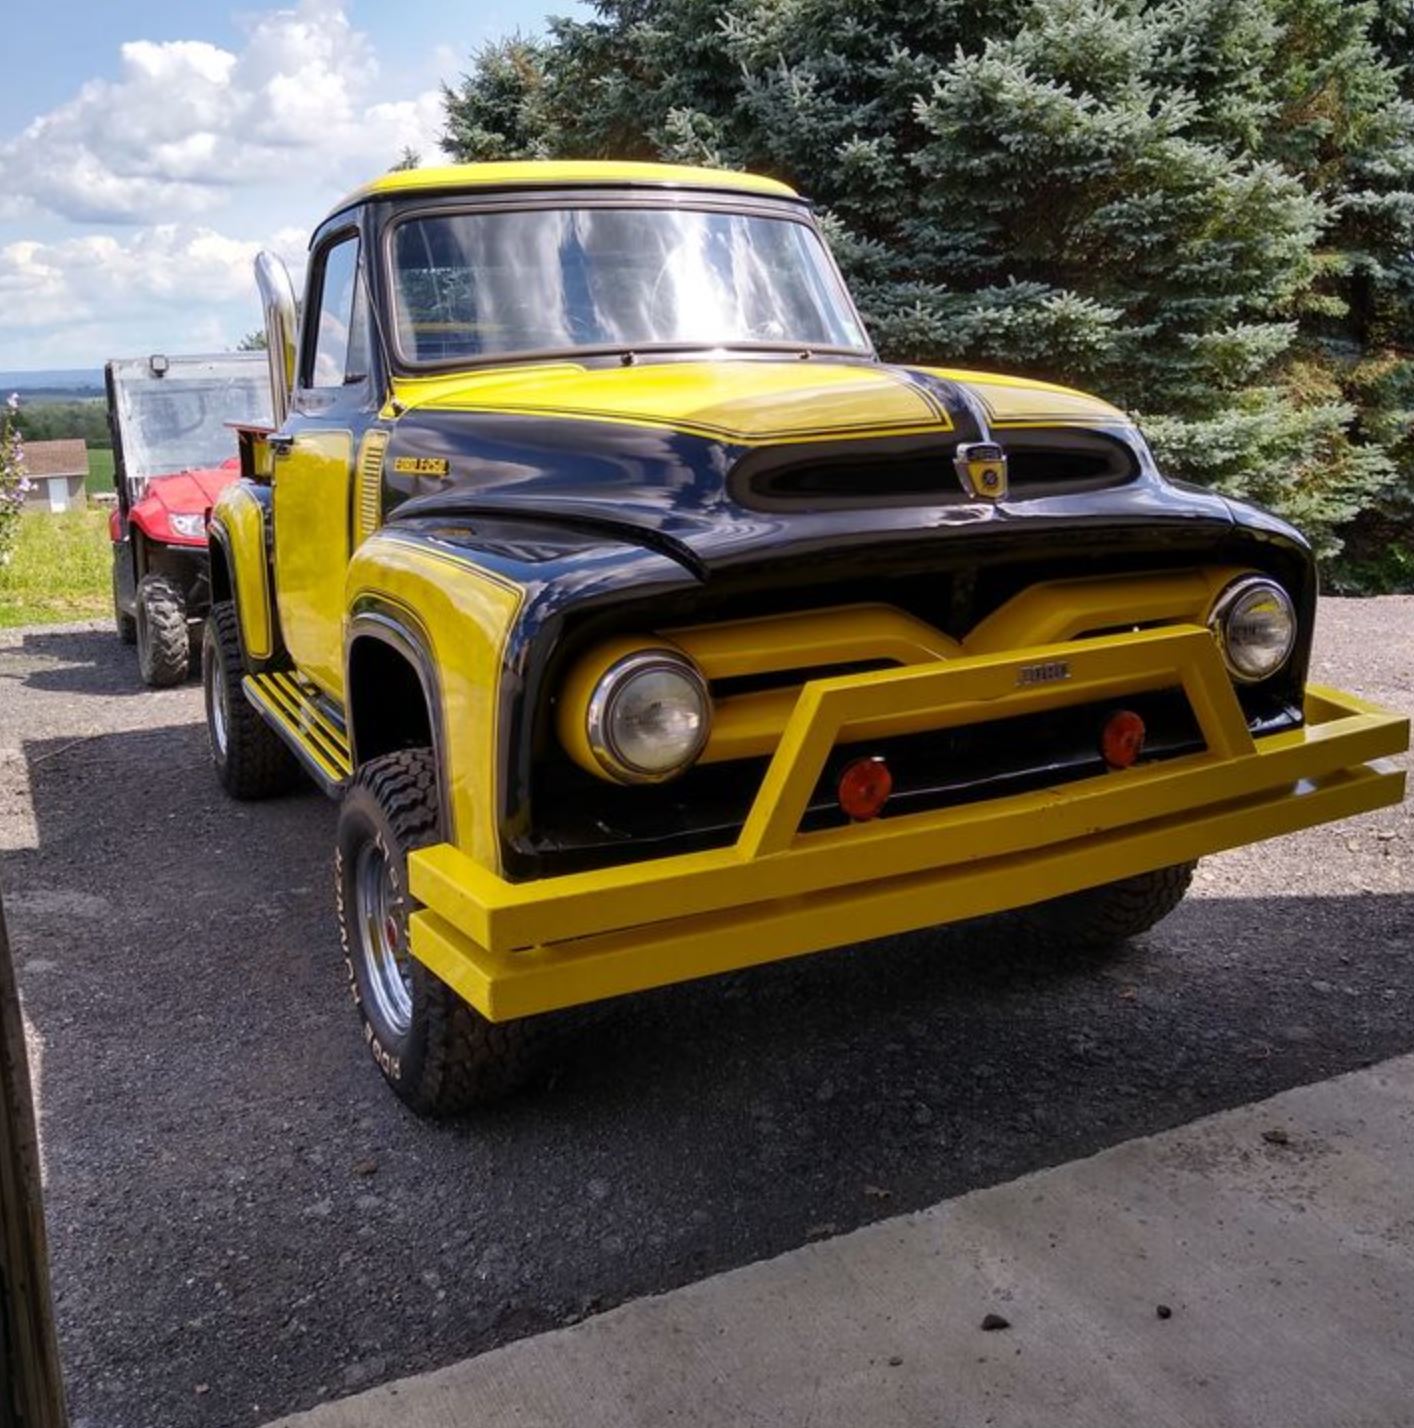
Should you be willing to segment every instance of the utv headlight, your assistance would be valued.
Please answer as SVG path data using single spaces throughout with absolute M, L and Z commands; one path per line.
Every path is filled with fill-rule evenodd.
M 707 743 L 711 716 L 710 694 L 703 676 L 687 658 L 667 649 L 632 653 L 613 664 L 598 681 L 587 707 L 586 735 L 595 758 L 612 777 L 627 783 L 657 782 L 679 775 L 696 760 Z
M 198 513 L 170 513 L 167 518 L 171 529 L 178 535 L 188 538 L 199 538 L 205 536 L 206 530 L 204 516 Z
M 1274 581 L 1260 577 L 1245 577 L 1228 586 L 1214 605 L 1208 622 L 1217 639 L 1229 671 L 1234 679 L 1246 683 L 1260 682 L 1279 671 L 1291 655 L 1296 640 L 1297 624 L 1294 608 L 1286 591 Z

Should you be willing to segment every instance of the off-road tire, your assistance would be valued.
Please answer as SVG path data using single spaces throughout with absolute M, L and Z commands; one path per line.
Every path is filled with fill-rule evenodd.
M 126 645 L 134 645 L 137 640 L 137 629 L 135 617 L 125 612 L 119 602 L 119 585 L 117 565 L 115 559 L 112 572 L 113 610 L 116 632 L 121 642 Z
M 406 947 L 408 916 L 419 907 L 407 891 L 407 854 L 439 839 L 438 788 L 434 755 L 421 747 L 370 760 L 356 772 L 341 802 L 335 860 L 337 911 L 350 991 L 360 1016 L 364 1038 L 375 1063 L 397 1095 L 418 1114 L 446 1118 L 502 1098 L 522 1086 L 535 1072 L 545 1041 L 546 1017 L 496 1023 L 486 1020 L 421 963 L 409 958 L 411 1022 L 403 1032 L 386 1022 L 368 985 L 371 974 L 360 940 L 355 874 L 360 849 L 372 839 L 380 850 L 402 910 L 398 921 L 402 947 Z
M 1152 928 L 1178 906 L 1188 889 L 1198 862 L 1182 863 L 1082 891 L 1020 910 L 1017 916 L 1025 932 L 1035 940 L 1061 950 L 1092 952 L 1111 948 Z
M 148 574 L 140 580 L 136 594 L 136 639 L 140 674 L 144 682 L 151 687 L 169 687 L 185 681 L 190 669 L 190 643 L 184 595 L 177 585 L 165 576 Z
M 212 605 L 204 629 L 201 664 L 204 700 L 213 765 L 223 788 L 237 800 L 256 800 L 274 796 L 299 786 L 304 777 L 296 759 L 276 733 L 264 721 L 242 692 L 241 683 L 245 672 L 239 641 L 235 604 L 226 600 Z M 225 748 L 220 745 L 213 709 L 218 683 L 216 676 L 218 666 L 224 678 L 219 682 L 225 697 Z

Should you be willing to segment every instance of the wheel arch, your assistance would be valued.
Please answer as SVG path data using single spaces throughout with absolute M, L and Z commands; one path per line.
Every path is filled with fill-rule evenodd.
M 235 590 L 232 578 L 230 556 L 226 544 L 224 531 L 213 525 L 208 530 L 209 577 L 212 603 L 235 600 Z
M 250 672 L 259 672 L 281 663 L 283 646 L 270 569 L 268 491 L 240 481 L 228 487 L 220 494 L 208 528 L 209 576 L 212 603 L 230 600 L 236 608 L 238 636 L 244 663 Z
M 440 684 L 431 639 L 417 614 L 402 603 L 381 595 L 360 595 L 351 609 L 345 640 L 345 719 L 352 765 L 355 770 L 375 758 L 414 747 L 430 747 L 436 765 L 442 838 L 452 838 L 452 805 L 446 777 L 446 753 Z

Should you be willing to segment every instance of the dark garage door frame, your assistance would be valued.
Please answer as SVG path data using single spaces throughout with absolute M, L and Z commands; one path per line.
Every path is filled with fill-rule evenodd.
M 64 1428 L 66 1418 L 53 1317 L 34 1110 L 16 980 L 0 900 L 0 1428 Z

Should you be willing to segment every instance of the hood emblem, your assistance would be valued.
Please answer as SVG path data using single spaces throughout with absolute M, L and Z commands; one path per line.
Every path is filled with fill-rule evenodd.
M 1008 458 L 1002 446 L 993 442 L 960 443 L 955 450 L 954 463 L 964 491 L 973 498 L 995 502 L 1005 499 L 1008 489 Z

